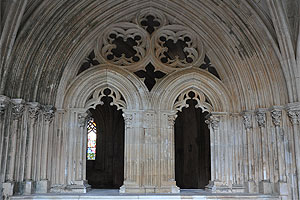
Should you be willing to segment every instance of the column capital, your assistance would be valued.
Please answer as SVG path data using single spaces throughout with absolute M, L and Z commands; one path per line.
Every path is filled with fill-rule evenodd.
M 178 115 L 175 113 L 171 113 L 173 114 L 168 114 L 167 117 L 168 126 L 169 128 L 173 128 L 175 124 L 175 121 Z
M 36 120 L 37 119 L 41 109 L 41 105 L 37 102 L 29 102 L 27 103 L 29 106 L 28 110 L 29 114 L 29 117 L 34 120 Z
M 219 128 L 220 116 L 216 115 L 208 114 L 210 115 L 206 116 L 207 120 L 205 120 L 205 123 L 209 124 L 212 128 L 213 130 L 217 130 Z
M 292 124 L 295 125 L 299 124 L 300 118 L 299 120 L 300 116 L 300 110 L 288 110 L 288 115 Z
M 277 108 L 273 108 L 275 109 L 271 110 L 271 115 L 273 124 L 277 127 L 277 126 L 281 126 L 280 125 L 282 114 L 282 110 Z
M 256 119 L 258 123 L 258 125 L 260 128 L 265 127 L 266 121 L 266 109 L 257 109 L 255 113 L 256 115 Z
M 126 128 L 128 128 L 132 126 L 133 116 L 133 114 L 125 113 L 122 114 L 122 115 L 124 119 Z
M 10 101 L 11 100 L 7 97 L 3 95 L 0 95 L 0 116 L 4 114 L 5 110 L 6 110 L 8 105 L 9 105 Z
M 12 105 L 13 103 L 12 110 L 12 116 L 13 120 L 18 120 L 22 117 L 25 107 L 25 101 L 22 99 L 11 99 Z
M 43 107 L 43 111 L 44 119 L 45 121 L 51 123 L 52 121 L 56 110 L 54 106 L 50 105 L 44 105 Z
M 78 116 L 78 122 L 80 127 L 82 127 L 86 126 L 87 121 L 89 120 L 89 115 L 86 111 L 85 113 L 79 113 Z
M 251 129 L 252 127 L 252 113 L 248 112 L 242 112 L 241 114 L 243 118 L 243 122 L 245 129 Z

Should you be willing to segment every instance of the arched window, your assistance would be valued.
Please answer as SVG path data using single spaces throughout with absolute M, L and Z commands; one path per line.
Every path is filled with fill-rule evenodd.
M 97 138 L 96 131 L 96 122 L 95 124 L 94 119 L 90 119 L 88 122 L 87 126 L 88 132 L 88 138 L 87 155 L 87 160 L 95 160 L 96 156 L 96 136 Z

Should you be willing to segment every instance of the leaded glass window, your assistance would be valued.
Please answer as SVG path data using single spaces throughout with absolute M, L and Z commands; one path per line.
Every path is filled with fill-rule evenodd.
M 87 156 L 87 160 L 95 160 L 96 156 L 96 126 L 96 122 L 95 124 L 94 119 L 90 119 L 88 122 L 87 126 L 88 132 L 88 139 Z

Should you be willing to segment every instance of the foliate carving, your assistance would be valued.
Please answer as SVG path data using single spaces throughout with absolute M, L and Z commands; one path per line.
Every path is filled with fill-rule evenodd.
M 185 106 L 186 108 L 190 105 L 186 102 L 190 99 L 195 100 L 197 101 L 196 108 L 201 108 L 203 112 L 208 111 L 206 112 L 211 112 L 212 110 L 212 106 L 207 98 L 203 93 L 193 90 L 187 90 L 179 95 L 174 104 L 173 109 L 178 111 L 182 111 L 182 110 Z
M 18 120 L 22 117 L 25 107 L 25 106 L 23 102 L 19 102 L 17 103 L 18 102 L 14 103 L 14 104 L 12 108 L 12 116 L 13 120 Z
M 282 115 L 282 111 L 278 109 L 275 109 L 271 111 L 272 121 L 275 126 L 280 126 L 281 119 Z
M 203 51 L 203 46 L 196 33 L 180 25 L 169 25 L 164 27 L 160 28 L 153 38 L 154 44 L 155 57 L 161 62 L 168 66 L 173 67 L 185 67 L 193 65 L 200 65 L 200 59 L 202 55 Z
M 89 120 L 89 116 L 88 113 L 81 113 L 79 114 L 78 115 L 78 122 L 80 127 L 85 127 L 88 120 Z
M 266 115 L 265 111 L 257 111 L 256 113 L 256 117 L 258 124 L 259 127 L 265 127 L 266 119 Z
M 40 112 L 41 108 L 40 104 L 39 104 L 35 102 L 33 103 L 27 103 L 29 104 L 28 113 L 29 111 L 29 116 L 30 118 L 35 120 L 37 119 Z
M 251 113 L 245 113 L 242 115 L 243 119 L 243 123 L 246 129 L 248 129 L 252 128 L 252 117 Z
M 101 57 L 105 60 L 109 62 L 117 65 L 126 66 L 136 63 L 142 60 L 145 56 L 149 46 L 149 39 L 147 39 L 147 33 L 143 29 L 136 25 L 132 23 L 118 23 L 111 26 L 106 30 L 98 43 L 98 50 L 101 54 Z
M 86 106 L 87 109 L 91 108 L 95 109 L 97 105 L 103 105 L 104 103 L 101 99 L 106 96 L 111 97 L 112 99 L 112 103 L 111 101 L 110 105 L 113 106 L 115 105 L 117 108 L 117 110 L 124 109 L 126 108 L 126 103 L 120 92 L 114 89 L 110 88 L 100 88 L 96 90 L 95 90 L 93 94 L 91 99 L 87 101 Z M 105 91 L 109 91 L 108 95 L 107 93 L 106 95 Z
M 209 115 L 208 119 L 204 122 L 206 123 L 211 126 L 211 127 L 213 130 L 217 130 L 219 127 L 220 117 L 218 116 L 213 115 Z
M 50 105 L 46 105 L 44 106 L 43 107 L 43 111 L 44 119 L 46 122 L 50 122 L 51 123 L 53 119 L 55 113 L 55 109 L 56 110 L 54 106 Z
M 123 113 L 122 115 L 124 119 L 125 123 L 125 125 L 127 128 L 132 126 L 133 114 L 127 114 Z
M 288 115 L 292 124 L 295 125 L 297 125 L 299 123 L 300 111 L 300 110 L 288 110 Z
M 178 115 L 176 114 L 172 114 L 168 115 L 168 120 L 167 118 L 168 122 L 168 126 L 169 128 L 173 128 L 175 124 L 175 121 Z
M 0 116 L 4 114 L 5 110 L 6 110 L 8 105 L 9 105 L 9 98 L 5 96 L 1 95 L 0 96 Z

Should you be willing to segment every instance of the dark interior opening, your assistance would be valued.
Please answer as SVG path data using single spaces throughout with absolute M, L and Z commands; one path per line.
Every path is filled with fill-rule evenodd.
M 89 109 L 95 122 L 97 126 L 96 155 L 96 160 L 87 160 L 86 173 L 87 178 L 88 182 L 93 188 L 110 189 L 116 189 L 123 185 L 124 177 L 124 119 L 122 115 L 122 110 L 117 110 L 117 106 L 111 106 L 110 103 L 113 100 L 109 97 L 106 96 L 101 99 L 104 103 L 103 105 L 99 105 L 94 109 Z
M 211 174 L 210 149 L 210 136 L 208 127 L 205 121 L 205 116 L 209 113 L 205 112 L 202 112 L 201 108 L 195 108 L 196 103 L 197 104 L 196 100 L 188 100 L 189 108 L 183 108 L 182 112 L 177 112 L 178 116 L 175 121 L 175 178 L 177 186 L 183 189 L 203 189 L 209 182 Z

